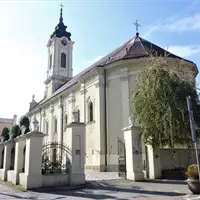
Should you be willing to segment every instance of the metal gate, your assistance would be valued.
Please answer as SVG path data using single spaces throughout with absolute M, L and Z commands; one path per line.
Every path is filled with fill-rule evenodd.
M 57 142 L 52 142 L 44 144 L 42 148 L 42 174 L 65 173 L 63 174 L 69 173 L 70 168 L 71 166 L 69 156 L 72 153 L 70 149 L 65 145 L 56 141 Z
M 126 178 L 126 153 L 125 144 L 124 140 L 123 140 L 119 138 L 118 139 L 118 173 L 119 177 L 123 177 Z

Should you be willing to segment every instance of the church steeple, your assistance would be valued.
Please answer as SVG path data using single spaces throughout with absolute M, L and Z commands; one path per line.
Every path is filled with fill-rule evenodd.
M 47 76 L 45 82 L 44 82 L 46 86 L 45 97 L 49 97 L 50 96 L 62 85 L 68 81 L 73 77 L 72 58 L 73 46 L 74 42 L 71 39 L 71 33 L 66 31 L 67 25 L 66 27 L 63 21 L 63 5 L 61 4 L 59 20 L 59 22 L 55 28 L 54 32 L 51 34 L 50 39 L 49 39 L 47 44 L 48 52 L 48 57 Z
M 61 5 L 60 13 L 60 17 L 58 25 L 55 27 L 55 31 L 51 34 L 50 38 L 53 39 L 51 38 L 56 37 L 60 38 L 65 36 L 66 37 L 70 40 L 71 40 L 71 33 L 66 31 L 67 26 L 64 25 L 63 20 L 63 12 L 62 14 L 63 10 L 63 6 L 61 3 L 60 7 Z

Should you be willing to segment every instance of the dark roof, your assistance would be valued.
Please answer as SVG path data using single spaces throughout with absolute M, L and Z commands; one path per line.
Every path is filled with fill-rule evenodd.
M 50 38 L 53 39 L 51 38 L 56 37 L 60 38 L 65 36 L 66 37 L 70 40 L 71 40 L 71 33 L 66 31 L 67 26 L 64 25 L 63 20 L 62 11 L 62 7 L 60 11 L 60 15 L 59 24 L 55 27 L 55 31 L 51 34 Z
M 117 61 L 128 59 L 135 59 L 143 57 L 147 57 L 151 55 L 155 55 L 162 56 L 167 54 L 168 57 L 177 58 L 182 59 L 188 62 L 193 63 L 192 61 L 186 60 L 173 54 L 154 44 L 140 37 L 139 38 L 139 34 L 136 34 L 136 36 L 132 38 L 118 48 L 113 51 L 96 62 L 75 76 L 70 80 L 64 84 L 54 92 L 51 96 L 40 101 L 35 108 L 52 98 L 64 91 L 68 88 L 77 83 L 79 78 L 83 75 L 87 73 L 96 67 L 102 67 L 108 64 L 110 64 Z

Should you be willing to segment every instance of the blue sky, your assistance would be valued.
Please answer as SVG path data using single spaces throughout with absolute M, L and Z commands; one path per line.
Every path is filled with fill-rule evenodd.
M 62 2 L 64 6 L 63 14 L 64 22 L 68 27 L 67 29 L 72 35 L 72 40 L 75 41 L 73 55 L 73 62 L 74 74 L 79 72 L 98 59 L 111 51 L 128 40 L 135 35 L 135 29 L 133 22 L 137 19 L 142 26 L 139 30 L 140 36 L 183 57 L 191 60 L 200 65 L 199 57 L 200 49 L 200 1 L 185 0 L 146 0 L 128 1 L 124 0 L 118 1 L 106 1 L 102 0 L 80 1 L 73 0 L 69 1 L 18 1 L 0 0 L 0 24 L 1 28 L 0 35 L 0 42 L 1 46 L 0 50 L 1 76 L 0 81 L 2 98 L 0 104 L 1 117 L 11 117 L 16 113 L 19 115 L 24 114 L 28 109 L 32 94 L 36 94 L 36 100 L 43 98 L 44 90 L 44 86 L 43 82 L 46 76 L 47 64 L 47 50 L 46 45 L 50 35 L 53 31 L 58 22 L 59 16 L 60 3 Z

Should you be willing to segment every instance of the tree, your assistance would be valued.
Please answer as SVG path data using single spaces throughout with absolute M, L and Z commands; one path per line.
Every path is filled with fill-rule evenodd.
M 3 142 L 8 140 L 9 138 L 9 134 L 10 130 L 6 127 L 4 128 L 3 128 L 1 136 L 3 137 Z
M 14 125 L 11 130 L 10 135 L 10 139 L 12 139 L 16 138 L 16 137 L 21 135 L 21 130 L 19 126 L 20 125 Z
M 149 60 L 149 66 L 139 72 L 136 78 L 136 87 L 130 99 L 130 111 L 133 116 L 135 116 L 136 120 L 141 128 L 141 133 L 145 143 L 155 146 L 168 146 L 172 148 L 176 145 L 192 144 L 187 107 L 186 96 L 190 95 L 192 99 L 192 103 L 197 134 L 197 137 L 200 138 L 200 104 L 194 83 L 184 76 L 181 70 L 174 71 L 169 69 L 165 57 L 154 57 Z

